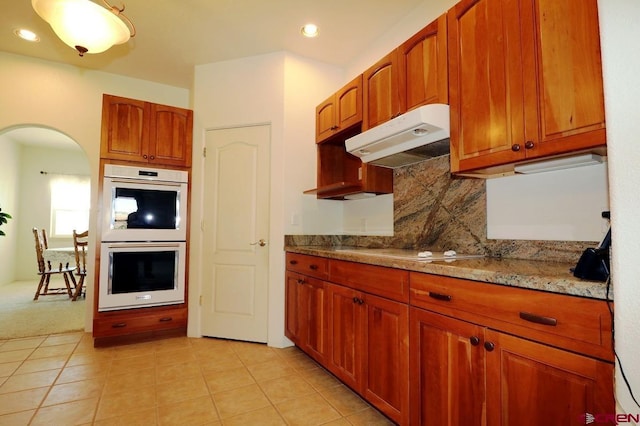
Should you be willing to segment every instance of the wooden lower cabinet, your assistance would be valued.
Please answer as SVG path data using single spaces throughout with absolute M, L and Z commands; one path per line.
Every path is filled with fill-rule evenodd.
M 412 308 L 410 321 L 412 349 L 411 354 L 411 424 L 422 425 L 583 425 L 585 413 L 614 413 L 613 384 L 613 364 L 486 328 L 482 326 L 418 308 Z
M 94 345 L 98 346 L 139 341 L 151 339 L 165 335 L 186 335 L 188 308 L 184 305 L 176 305 L 151 308 L 132 309 L 98 313 L 93 319 L 93 329 Z
M 404 304 L 339 285 L 328 283 L 326 287 L 328 300 L 329 345 L 330 349 L 326 367 L 346 384 L 358 392 L 369 402 L 398 424 L 408 424 L 409 396 L 409 371 L 408 306 Z
M 490 351 L 486 348 L 487 418 L 487 425 L 517 425 L 521 426 L 546 424 L 569 425 L 585 425 L 585 413 L 596 414 L 615 414 L 615 404 L 613 394 L 613 364 L 533 342 L 503 333 L 487 329 L 485 344 L 494 348 Z
M 480 345 L 483 329 L 479 326 L 428 311 L 411 307 L 410 318 L 411 358 L 410 362 L 411 378 L 411 425 L 456 425 L 463 426 L 485 425 L 485 374 L 484 351 Z
M 324 281 L 297 273 L 288 271 L 286 275 L 286 301 L 287 305 L 285 317 L 285 335 L 318 362 L 324 363 L 327 350 L 327 327 L 325 301 L 325 285 Z

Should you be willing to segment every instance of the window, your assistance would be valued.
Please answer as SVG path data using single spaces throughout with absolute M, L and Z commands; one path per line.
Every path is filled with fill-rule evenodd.
M 88 229 L 89 225 L 90 201 L 90 180 L 88 176 L 62 176 L 51 179 L 51 218 L 50 235 L 54 237 L 67 237 L 71 236 L 74 229 L 81 232 Z

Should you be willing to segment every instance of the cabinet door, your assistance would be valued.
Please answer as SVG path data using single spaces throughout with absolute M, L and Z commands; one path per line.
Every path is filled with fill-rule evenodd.
M 191 163 L 192 149 L 193 111 L 165 105 L 151 104 L 150 125 L 150 141 L 148 155 L 149 161 L 160 164 L 190 167 Z
M 325 295 L 325 283 L 320 280 L 308 277 L 304 277 L 302 285 L 300 287 L 299 307 L 302 311 L 299 317 L 302 337 L 301 347 L 313 358 L 317 361 L 324 364 L 327 350 L 327 325 Z
M 585 425 L 585 413 L 596 414 L 616 413 L 613 395 L 613 365 L 604 362 L 501 333 L 488 330 L 486 334 L 486 342 L 493 345 L 493 350 L 486 353 L 487 377 L 487 425 L 512 425 L 529 426 L 546 424 L 571 425 Z
M 394 50 L 368 69 L 363 74 L 363 131 L 372 128 L 397 116 L 402 113 L 405 102 L 403 98 L 404 92 L 400 90 L 400 69 L 398 55 L 398 50 Z
M 101 139 L 101 158 L 141 162 L 147 162 L 147 155 L 149 148 L 149 135 L 148 118 L 150 114 L 149 106 L 147 102 L 107 95 L 103 95 Z
M 526 150 L 527 158 L 531 158 L 597 146 L 605 144 L 605 120 L 597 0 L 521 0 L 523 45 L 523 52 L 532 52 L 523 56 L 524 66 L 524 82 L 526 106 L 526 140 L 534 142 L 533 148 Z
M 362 297 L 361 293 L 345 287 L 331 284 L 327 284 L 328 315 L 329 333 L 329 351 L 327 359 L 327 368 L 346 384 L 356 391 L 360 391 L 361 374 L 362 328 L 363 309 L 361 301 Z
M 332 96 L 316 107 L 316 143 L 321 142 L 333 136 L 337 132 L 335 95 Z
M 363 335 L 364 339 L 364 350 L 362 362 L 364 371 L 362 387 L 363 396 L 384 413 L 399 424 L 408 424 L 409 414 L 409 358 L 408 305 L 366 294 L 364 298 L 364 305 L 366 312 Z
M 300 296 L 303 280 L 303 276 L 293 272 L 287 271 L 286 274 L 285 291 L 286 295 L 285 322 L 285 335 L 294 343 L 299 346 L 301 345 L 301 333 L 300 326 L 301 322 L 300 318 L 300 305 L 301 307 Z
M 522 50 L 520 44 L 519 2 L 508 0 L 462 0 L 448 12 L 449 85 L 449 95 L 451 118 L 451 171 L 455 172 L 508 163 L 524 158 L 522 67 Z
M 402 44 L 399 49 L 401 70 L 400 75 L 401 79 L 400 86 L 404 93 L 405 104 L 403 110 L 407 111 L 426 104 L 435 103 L 448 103 L 447 15 L 443 14 L 440 18 L 431 23 Z
M 484 365 L 483 328 L 476 325 L 416 308 L 411 308 L 410 316 L 410 341 L 411 349 L 410 372 L 411 396 L 411 424 L 422 425 L 446 425 L 469 426 L 486 424 L 484 412 L 485 402 Z
M 346 85 L 335 94 L 336 112 L 335 122 L 339 130 L 344 130 L 361 123 L 362 121 L 362 75 L 360 75 Z

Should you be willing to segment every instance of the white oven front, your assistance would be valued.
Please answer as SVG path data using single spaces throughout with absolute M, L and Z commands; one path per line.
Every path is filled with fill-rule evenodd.
M 105 311 L 185 303 L 186 242 L 101 242 L 100 281 L 98 300 L 98 311 Z
M 188 192 L 188 172 L 180 170 L 162 169 L 106 164 L 104 171 L 102 210 L 102 230 L 101 241 L 186 241 L 187 202 Z

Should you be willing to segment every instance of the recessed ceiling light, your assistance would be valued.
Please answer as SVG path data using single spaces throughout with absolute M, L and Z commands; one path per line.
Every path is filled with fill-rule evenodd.
M 304 25 L 301 29 L 301 33 L 306 37 L 312 38 L 317 36 L 318 34 L 318 27 L 314 24 L 309 23 L 309 24 Z
M 24 40 L 32 42 L 36 42 L 40 41 L 40 40 L 39 36 L 35 33 L 29 30 L 21 28 L 14 30 L 14 34 Z

